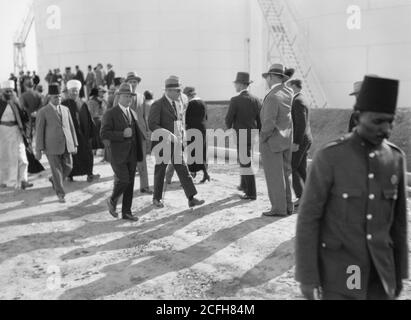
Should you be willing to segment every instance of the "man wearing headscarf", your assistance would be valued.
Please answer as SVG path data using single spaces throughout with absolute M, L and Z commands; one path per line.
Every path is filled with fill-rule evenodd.
M 94 159 L 91 142 L 95 131 L 95 127 L 89 110 L 87 104 L 82 101 L 79 96 L 82 85 L 80 81 L 76 80 L 71 80 L 67 83 L 68 95 L 68 99 L 62 102 L 63 105 L 69 108 L 78 140 L 78 147 L 77 154 L 73 156 L 73 168 L 69 176 L 69 180 L 72 181 L 74 177 L 87 175 L 87 181 L 90 183 L 101 177 L 98 175 L 94 175 L 93 172 Z
M 25 132 L 24 127 L 24 120 L 24 113 L 21 109 L 13 92 L 14 86 L 13 81 L 6 81 L 1 85 L 2 93 L 0 97 L 0 183 L 2 187 L 12 186 L 17 189 L 25 189 L 34 186 L 28 183 L 28 162 L 26 154 L 24 139 Z

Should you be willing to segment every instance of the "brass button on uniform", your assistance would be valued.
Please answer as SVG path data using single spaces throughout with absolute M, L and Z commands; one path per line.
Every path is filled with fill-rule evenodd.
M 370 153 L 369 156 L 371 159 L 375 158 L 376 154 L 373 152 L 374 153 Z
M 371 172 L 368 176 L 368 178 L 372 180 L 373 179 L 375 178 L 375 175 L 372 173 Z
M 369 216 L 368 214 L 366 218 L 368 219 L 366 220 L 370 220 L 369 221 L 373 219 L 373 215 L 369 214 Z
M 369 241 L 373 239 L 372 235 L 370 234 L 368 235 L 367 236 L 367 240 Z
M 342 195 L 343 199 L 348 199 L 349 195 L 346 193 L 345 193 Z
M 370 200 L 374 200 L 375 199 L 375 195 L 374 194 L 370 194 L 369 197 Z

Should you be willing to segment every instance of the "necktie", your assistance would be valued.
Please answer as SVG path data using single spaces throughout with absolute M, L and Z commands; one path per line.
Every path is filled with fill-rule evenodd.
M 173 101 L 172 104 L 176 117 L 178 117 L 178 115 L 176 103 L 177 102 Z
M 61 121 L 62 119 L 62 115 L 61 108 L 60 104 L 57 108 L 57 112 L 60 119 Z
M 131 117 L 129 109 L 127 107 L 126 112 L 126 117 L 127 115 L 129 125 L 131 125 L 132 121 L 131 122 Z

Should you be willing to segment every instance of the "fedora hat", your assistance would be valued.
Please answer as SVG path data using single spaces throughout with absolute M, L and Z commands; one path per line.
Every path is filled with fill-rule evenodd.
M 119 95 L 129 95 L 136 96 L 136 94 L 134 93 L 131 85 L 127 83 L 122 83 L 117 93 Z
M 134 80 L 138 80 L 136 81 L 140 82 L 142 81 L 142 78 L 135 73 L 137 72 L 130 72 L 127 74 L 126 81 L 126 82 Z
M 170 76 L 165 82 L 165 88 L 168 89 L 177 89 L 181 90 L 182 88 L 179 78 L 180 77 L 174 76 Z
M 196 95 L 196 91 L 194 87 L 186 87 L 185 89 L 184 87 L 183 93 L 188 96 L 191 96 Z
M 287 70 L 284 65 L 280 64 L 274 64 L 270 67 L 269 71 L 263 74 L 263 78 L 267 78 L 268 76 L 272 74 L 274 75 L 281 76 L 285 81 L 291 78 L 286 74 L 286 72 Z
M 365 76 L 358 98 L 355 108 L 356 111 L 365 112 L 372 112 L 392 114 L 396 113 L 397 104 L 399 89 L 399 80 L 396 80 L 371 76 Z
M 254 82 L 252 81 L 250 81 L 250 74 L 245 72 L 238 72 L 237 75 L 236 80 L 235 78 L 234 83 L 239 83 L 248 85 Z

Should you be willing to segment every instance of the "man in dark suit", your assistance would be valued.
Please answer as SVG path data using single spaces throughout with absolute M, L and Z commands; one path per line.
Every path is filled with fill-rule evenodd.
M 317 153 L 312 165 L 300 208 L 300 213 L 297 225 L 296 246 L 296 280 L 301 283 L 301 289 L 306 299 L 315 299 L 315 292 L 321 293 L 324 300 L 344 300 L 351 299 L 384 300 L 398 298 L 403 288 L 402 280 L 408 279 L 408 246 L 407 227 L 408 223 L 405 168 L 406 164 L 405 154 L 396 146 L 387 141 L 392 133 L 398 94 L 399 82 L 395 80 L 372 77 L 365 77 L 355 109 L 357 126 L 354 132 L 339 140 L 331 143 Z
M 236 131 L 237 141 L 238 156 L 241 169 L 241 183 L 239 189 L 240 191 L 244 191 L 244 195 L 240 198 L 244 200 L 257 200 L 257 195 L 255 177 L 252 168 L 251 162 L 253 142 L 254 142 L 253 130 L 261 130 L 261 125 L 260 114 L 262 106 L 260 100 L 249 92 L 249 87 L 252 82 L 248 73 L 239 72 L 235 81 L 234 82 L 236 90 L 239 94 L 239 95 L 231 99 L 228 113 L 226 117 L 226 125 L 228 129 L 233 129 Z M 245 131 L 245 135 L 239 133 Z M 247 141 L 243 141 L 245 136 Z M 243 159 L 245 155 L 247 159 Z
M 293 134 L 294 143 L 293 148 L 292 165 L 293 189 L 298 200 L 293 206 L 298 207 L 303 193 L 304 185 L 306 181 L 307 173 L 307 168 L 308 152 L 311 147 L 313 140 L 310 123 L 309 114 L 309 109 L 308 104 L 302 93 L 302 81 L 297 79 L 289 82 L 289 85 L 295 94 L 293 99 L 292 110 L 292 116 L 294 129 Z
M 42 153 L 45 153 L 48 159 L 52 173 L 52 178 L 49 179 L 61 203 L 65 203 L 65 192 L 63 186 L 64 180 L 68 177 L 71 172 L 73 167 L 72 154 L 77 154 L 78 143 L 74 125 L 69 109 L 61 104 L 62 101 L 60 87 L 57 85 L 50 85 L 49 88 L 50 103 L 39 111 L 37 118 L 36 129 L 36 159 L 40 161 L 42 157 Z
M 204 204 L 204 201 L 196 199 L 197 192 L 187 166 L 183 159 L 183 152 L 182 145 L 183 113 L 177 109 L 177 103 L 181 97 L 182 88 L 178 77 L 172 76 L 166 80 L 165 87 L 166 92 L 163 98 L 153 103 L 151 107 L 149 118 L 149 128 L 153 133 L 152 137 L 153 145 L 153 152 L 156 158 L 155 175 L 154 180 L 154 195 L 153 204 L 158 208 L 164 208 L 163 197 L 163 189 L 167 166 L 170 162 L 173 165 L 188 199 L 190 208 Z
M 111 149 L 111 165 L 115 175 L 114 188 L 112 195 L 107 201 L 108 208 L 111 215 L 116 218 L 118 217 L 116 209 L 119 198 L 123 195 L 122 212 L 123 220 L 138 221 L 138 218 L 133 215 L 131 210 L 133 197 L 135 176 L 138 161 L 141 161 L 143 156 L 142 145 L 143 134 L 139 130 L 136 120 L 136 115 L 130 108 L 134 95 L 131 85 L 127 84 L 122 84 L 118 92 L 118 105 L 107 111 L 103 117 L 101 132 L 101 139 L 110 141 Z

